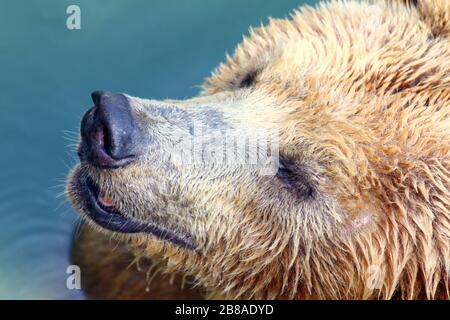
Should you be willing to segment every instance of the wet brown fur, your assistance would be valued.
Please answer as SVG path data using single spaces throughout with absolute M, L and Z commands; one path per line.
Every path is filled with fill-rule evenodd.
M 281 130 L 280 152 L 300 163 L 319 191 L 314 203 L 295 206 L 295 200 L 281 201 L 283 194 L 252 182 L 250 176 L 242 173 L 211 185 L 207 182 L 192 184 L 186 176 L 180 182 L 191 196 L 185 206 L 203 212 L 205 216 L 187 215 L 179 218 L 203 245 L 201 251 L 188 251 L 147 236 L 117 236 L 128 241 L 139 255 L 158 257 L 165 263 L 165 273 L 181 273 L 191 275 L 210 297 L 273 299 L 449 299 L 450 232 L 450 0 L 417 0 L 417 6 L 408 1 L 337 2 L 322 4 L 315 8 L 303 7 L 294 13 L 291 20 L 271 20 L 268 26 L 254 29 L 232 56 L 206 80 L 201 97 L 192 100 L 201 102 L 222 95 L 246 105 L 260 106 L 233 116 L 235 123 L 271 123 Z M 118 189 L 122 180 L 138 180 L 144 164 L 107 177 L 95 171 L 90 172 L 101 181 Z M 241 79 L 251 72 L 256 73 L 252 91 L 232 94 Z M 89 255 L 89 249 L 78 248 L 80 255 Z M 145 204 L 145 195 L 140 195 L 136 202 Z M 115 270 L 107 274 L 113 279 Z

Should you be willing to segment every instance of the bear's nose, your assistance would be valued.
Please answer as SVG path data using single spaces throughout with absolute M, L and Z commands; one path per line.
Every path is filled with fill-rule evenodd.
M 96 91 L 91 94 L 94 105 L 84 116 L 81 122 L 81 143 L 78 152 L 81 161 L 85 161 L 94 166 L 105 168 L 116 168 L 125 166 L 132 162 L 137 156 L 138 144 L 138 132 L 128 99 L 122 94 L 118 94 L 106 91 Z

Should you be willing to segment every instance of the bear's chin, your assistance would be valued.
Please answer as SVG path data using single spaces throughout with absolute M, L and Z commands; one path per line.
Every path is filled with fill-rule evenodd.
M 87 220 L 107 231 L 125 235 L 138 234 L 152 235 L 161 240 L 182 248 L 190 250 L 195 250 L 197 246 L 195 241 L 189 233 L 179 230 L 175 231 L 160 224 L 152 222 L 144 222 L 127 216 L 115 208 L 111 205 L 105 206 L 105 200 L 101 199 L 102 192 L 90 176 L 82 174 L 80 170 L 74 170 L 70 176 L 67 188 L 67 194 L 73 206 Z

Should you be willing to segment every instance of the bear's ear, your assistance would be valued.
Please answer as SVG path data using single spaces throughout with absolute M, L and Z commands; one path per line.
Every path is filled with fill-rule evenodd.
M 446 37 L 450 36 L 450 0 L 391 0 L 391 2 L 400 1 L 404 3 L 408 6 L 415 7 L 423 20 L 429 25 L 432 35 L 436 37 Z

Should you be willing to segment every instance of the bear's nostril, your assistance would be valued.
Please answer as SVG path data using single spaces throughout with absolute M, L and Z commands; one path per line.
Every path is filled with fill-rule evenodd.
M 86 160 L 89 164 L 105 168 L 113 168 L 122 167 L 132 162 L 139 148 L 137 144 L 139 133 L 132 112 L 131 108 L 125 95 L 102 91 L 94 92 L 92 96 L 95 106 L 87 112 L 82 121 L 81 128 L 82 143 L 80 147 L 83 157 L 80 156 L 81 161 Z
M 106 135 L 107 135 L 105 126 L 104 125 L 101 125 L 97 126 L 95 131 L 94 132 L 93 140 L 95 141 L 95 144 L 101 147 L 105 147 L 106 145 Z

